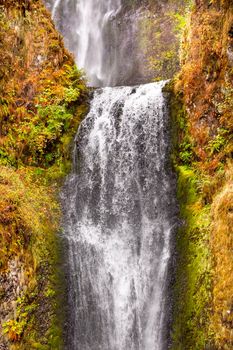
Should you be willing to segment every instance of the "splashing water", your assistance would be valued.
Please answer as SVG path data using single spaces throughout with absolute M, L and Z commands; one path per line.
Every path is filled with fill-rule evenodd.
M 168 117 L 167 104 L 162 93 L 163 82 L 133 87 L 109 87 L 96 90 L 91 105 L 90 112 L 80 126 L 75 142 L 73 171 L 68 178 L 62 195 L 65 217 L 65 236 L 68 243 L 69 295 L 69 320 L 67 337 L 69 350 L 158 350 L 167 349 L 167 276 L 170 253 L 171 236 L 175 223 L 174 183 L 168 164 L 169 145 L 167 132 L 168 126 Z

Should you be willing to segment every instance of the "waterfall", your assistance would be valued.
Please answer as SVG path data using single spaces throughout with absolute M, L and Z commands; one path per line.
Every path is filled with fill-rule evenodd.
M 140 71 L 140 63 L 144 64 L 138 50 L 136 38 L 140 15 L 140 6 L 130 11 L 129 0 L 46 0 L 58 29 L 63 33 L 67 46 L 74 54 L 79 67 L 86 71 L 90 85 L 104 87 L 95 90 L 89 113 L 81 124 L 76 136 L 73 154 L 73 169 L 65 184 L 62 194 L 62 200 L 64 211 L 64 237 L 67 243 L 68 307 L 69 312 L 66 328 L 66 340 L 67 350 L 164 350 L 168 348 L 168 327 L 169 311 L 168 274 L 171 251 L 172 233 L 176 224 L 176 207 L 174 189 L 175 185 L 169 164 L 169 146 L 167 101 L 162 92 L 165 82 L 138 85 L 144 75 Z M 119 85 L 137 85 L 133 87 L 127 86 L 115 87 Z
M 121 0 L 67 0 L 63 1 L 59 0 L 52 0 L 52 5 L 51 9 L 53 19 L 58 23 L 58 27 L 68 39 L 68 43 L 74 54 L 80 68 L 83 68 L 87 74 L 91 86 L 115 85 L 118 72 L 118 64 L 119 60 L 118 54 L 119 48 L 117 44 L 118 28 L 117 16 L 121 9 Z M 62 16 L 59 16 L 61 10 Z
M 140 5 L 137 10 L 132 8 L 127 0 L 48 0 L 45 2 L 51 11 L 54 20 L 59 31 L 63 34 L 65 41 L 67 47 L 74 55 L 79 68 L 83 68 L 87 75 L 88 80 L 91 86 L 110 86 L 139 84 L 149 80 L 148 73 L 145 69 L 146 62 L 140 42 L 140 18 L 144 16 L 149 16 L 140 11 Z
M 64 236 L 68 244 L 69 306 L 69 317 L 67 329 L 68 350 L 162 350 L 168 348 L 167 339 L 167 277 L 170 254 L 171 237 L 176 220 L 174 197 L 174 182 L 169 166 L 168 155 L 169 149 L 167 104 L 162 92 L 163 82 L 131 87 L 106 87 L 95 91 L 89 113 L 81 125 L 76 136 L 73 157 L 73 170 L 66 182 L 62 196 L 64 211 Z

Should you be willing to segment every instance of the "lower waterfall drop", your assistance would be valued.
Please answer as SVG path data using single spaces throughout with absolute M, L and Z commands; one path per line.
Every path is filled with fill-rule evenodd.
M 64 211 L 64 235 L 67 240 L 68 249 L 69 299 L 69 320 L 67 328 L 68 350 L 160 350 L 167 349 L 167 305 L 169 301 L 167 297 L 168 271 L 172 233 L 176 224 L 176 208 L 173 177 L 169 164 L 169 153 L 168 116 L 167 103 L 162 92 L 165 81 L 133 87 L 108 87 L 95 90 L 89 113 L 81 124 L 75 139 L 74 159 L 73 170 L 66 182 L 62 196 Z

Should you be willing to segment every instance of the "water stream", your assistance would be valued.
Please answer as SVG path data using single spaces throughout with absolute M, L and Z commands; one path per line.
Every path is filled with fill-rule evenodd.
M 175 223 L 175 210 L 173 181 L 168 164 L 168 115 L 166 103 L 162 93 L 163 82 L 133 87 L 120 87 L 99 89 L 95 92 L 90 111 L 79 129 L 75 141 L 73 173 L 68 178 L 63 195 L 65 218 L 65 235 L 68 241 L 69 279 L 69 306 L 70 314 L 68 332 L 69 350 L 161 350 L 167 348 L 166 308 L 167 298 L 167 275 L 170 252 L 171 233 Z
M 64 211 L 64 236 L 67 242 L 68 308 L 68 317 L 66 329 L 67 350 L 168 350 L 169 295 L 168 290 L 172 235 L 176 222 L 176 207 L 174 191 L 175 186 L 169 163 L 168 106 L 162 91 L 165 82 L 134 86 L 108 87 L 96 89 L 91 104 L 89 113 L 81 124 L 76 136 L 73 154 L 73 170 L 66 182 L 62 195 L 62 200 Z M 75 55 L 79 67 L 85 68 L 90 84 L 94 86 L 114 86 L 123 82 L 133 84 L 137 69 L 134 59 L 137 55 L 133 21 L 121 14 L 128 0 L 48 0 L 53 17 Z M 136 15 L 131 10 L 131 19 L 136 19 Z

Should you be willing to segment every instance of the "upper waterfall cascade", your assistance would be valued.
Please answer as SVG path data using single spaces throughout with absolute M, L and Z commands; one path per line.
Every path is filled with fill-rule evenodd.
M 80 126 L 75 142 L 73 171 L 68 178 L 62 195 L 65 217 L 65 236 L 68 242 L 69 298 L 69 323 L 67 328 L 69 344 L 68 350 L 158 350 L 167 349 L 167 313 L 166 309 L 167 297 L 167 277 L 170 253 L 171 233 L 175 224 L 174 184 L 168 164 L 168 153 L 169 145 L 167 132 L 168 124 L 167 104 L 162 92 L 163 82 L 132 87 L 108 87 L 96 90 L 91 105 L 90 112 Z
M 45 0 L 45 2 L 50 9 L 54 20 L 58 29 L 63 35 L 67 46 L 74 54 L 78 67 L 83 68 L 87 75 L 88 80 L 91 86 L 110 86 L 136 84 L 146 81 L 145 76 L 144 67 L 141 50 L 138 50 L 137 30 L 139 26 L 139 21 L 140 15 L 132 11 L 126 11 L 125 4 L 126 0 Z

